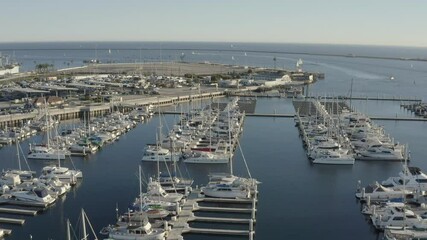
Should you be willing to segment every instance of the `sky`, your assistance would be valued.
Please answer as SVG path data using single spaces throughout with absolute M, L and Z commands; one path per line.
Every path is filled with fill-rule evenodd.
M 1 0 L 0 7 L 0 19 L 1 23 L 0 42 L 91 41 L 197 41 L 220 42 L 257 42 L 347 44 L 413 46 L 427 47 L 427 1 L 422 0 L 256 0 L 83 0 Z

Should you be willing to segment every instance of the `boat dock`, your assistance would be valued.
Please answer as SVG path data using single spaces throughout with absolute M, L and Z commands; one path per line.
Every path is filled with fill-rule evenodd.
M 0 223 L 11 224 L 19 225 L 23 225 L 25 223 L 25 219 L 18 219 L 10 218 L 0 217 Z
M 35 216 L 36 215 L 38 211 L 32 210 L 19 209 L 5 208 L 0 208 L 0 213 L 12 214 L 23 215 Z
M 256 196 L 251 199 L 236 199 L 208 198 L 200 196 L 200 190 L 196 189 L 190 194 L 188 199 L 179 208 L 177 216 L 174 216 L 165 226 L 168 232 L 166 240 L 179 240 L 184 239 L 182 235 L 188 233 L 216 235 L 247 236 L 251 240 L 253 239 L 255 233 L 254 228 L 256 221 L 256 203 L 257 201 Z M 189 222 L 227 223 L 225 224 L 248 224 L 248 230 L 238 230 L 220 229 L 208 228 L 210 229 L 202 228 L 190 227 Z M 251 214 L 250 218 L 235 218 L 213 217 L 209 217 L 195 216 L 194 211 L 201 211 L 235 213 L 246 213 Z M 249 208 L 215 207 L 198 206 L 198 202 L 207 202 L 229 204 L 251 204 Z M 170 223 L 172 227 L 168 227 Z

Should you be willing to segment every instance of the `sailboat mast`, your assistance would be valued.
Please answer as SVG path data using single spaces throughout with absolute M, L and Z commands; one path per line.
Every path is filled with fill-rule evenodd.
M 81 210 L 82 226 L 83 236 L 83 240 L 86 240 L 87 238 L 86 224 L 85 219 L 85 214 L 83 209 Z
M 15 141 L 16 141 L 17 158 L 18 164 L 18 169 L 21 171 L 20 155 L 19 152 L 19 141 L 17 137 Z
M 233 173 L 233 169 L 232 156 L 233 148 L 231 138 L 231 128 L 230 121 L 231 123 L 230 112 L 230 102 L 227 106 L 228 123 L 229 146 L 230 150 L 229 155 L 230 171 L 231 176 Z
M 139 165 L 139 187 L 140 195 L 139 193 L 140 201 L 140 210 L 142 213 L 142 178 L 141 174 L 142 168 L 141 170 L 141 165 Z
M 157 153 L 157 180 L 160 180 L 160 166 L 159 153 Z M 156 141 L 157 151 L 161 150 L 160 149 L 158 137 L 157 133 L 156 136 Z
M 353 78 L 351 79 L 350 94 L 349 106 L 350 104 L 349 108 L 350 106 L 350 112 L 352 108 L 352 98 L 353 84 Z
M 66 222 L 67 226 L 67 240 L 71 240 L 70 224 L 70 222 L 68 218 Z

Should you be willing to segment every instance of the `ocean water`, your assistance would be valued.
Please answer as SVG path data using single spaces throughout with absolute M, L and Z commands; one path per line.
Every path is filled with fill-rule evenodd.
M 401 168 L 401 163 L 371 162 L 356 162 L 354 166 L 324 166 L 312 165 L 307 158 L 292 118 L 255 118 L 247 117 L 240 141 L 243 153 L 253 176 L 261 181 L 256 226 L 256 239 L 381 239 L 381 234 L 376 232 L 360 212 L 361 205 L 355 199 L 354 194 L 358 180 L 365 184 L 395 176 Z M 81 64 L 84 59 L 111 57 L 108 50 L 120 61 L 132 59 L 136 61 L 172 60 L 185 51 L 187 61 L 205 61 L 256 66 L 274 66 L 273 57 L 277 58 L 276 66 L 293 68 L 297 59 L 303 58 L 305 70 L 325 72 L 327 78 L 310 86 L 310 94 L 323 96 L 348 95 L 353 78 L 353 96 L 381 96 L 426 97 L 427 62 L 334 57 L 291 54 L 273 54 L 268 52 L 275 51 L 368 55 L 391 57 L 417 57 L 426 56 L 426 49 L 379 47 L 315 45 L 249 44 L 208 43 L 46 43 L 40 44 L 0 44 L 1 52 L 10 52 L 29 69 L 34 62 L 51 61 L 59 68 L 64 67 L 64 59 L 73 59 L 73 65 Z M 137 170 L 145 144 L 154 142 L 159 119 L 155 117 L 123 136 L 119 141 L 105 147 L 97 153 L 86 158 L 73 158 L 74 165 L 83 171 L 84 179 L 82 183 L 54 206 L 36 217 L 23 217 L 28 221 L 21 227 L 4 225 L 0 227 L 13 229 L 13 233 L 8 239 L 43 239 L 65 239 L 65 222 L 68 217 L 76 227 L 76 233 L 80 232 L 77 222 L 80 209 L 85 209 L 96 232 L 105 226 L 114 222 L 116 203 L 122 213 L 138 194 Z M 427 154 L 424 150 L 426 146 L 427 126 L 426 122 L 375 121 L 398 141 L 409 145 L 412 158 L 411 164 L 427 171 Z M 399 102 L 371 101 L 362 100 L 351 102 L 355 108 L 372 116 L 413 116 L 401 107 Z M 294 113 L 291 99 L 266 99 L 258 98 L 255 112 L 266 113 Z M 189 174 L 199 186 L 206 183 L 208 172 L 227 171 L 228 165 L 209 166 L 181 164 L 180 169 L 184 175 Z M 0 150 L 0 168 L 16 167 L 15 146 L 6 146 Z M 235 174 L 247 175 L 239 150 L 234 159 Z M 238 237 L 208 236 L 189 234 L 184 239 L 245 239 Z M 143 170 L 145 178 L 155 175 L 156 164 L 143 163 Z M 40 170 L 47 162 L 30 160 L 29 165 L 34 170 Z M 170 126 L 176 121 L 176 116 L 166 115 L 163 125 Z M 27 153 L 28 143 L 41 138 L 36 136 L 22 143 L 23 151 Z M 251 50 L 267 51 L 245 54 L 237 50 Z M 218 225 L 204 224 L 200 226 L 214 227 Z M 68 160 L 63 163 L 70 167 L 72 163 Z M 394 76 L 396 80 L 390 80 L 390 76 Z M 182 50 L 164 50 L 173 48 Z M 229 49 L 238 49 L 230 53 Z

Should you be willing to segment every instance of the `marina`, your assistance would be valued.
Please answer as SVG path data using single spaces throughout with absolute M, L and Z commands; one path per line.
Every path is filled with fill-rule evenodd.
M 357 161 L 351 166 L 322 166 L 306 161 L 306 152 L 303 147 L 293 118 L 298 112 L 294 107 L 293 100 L 305 100 L 280 97 L 274 98 L 257 97 L 253 112 L 245 111 L 243 129 L 234 145 L 233 175 L 246 176 L 245 158 L 253 176 L 261 182 L 256 197 L 251 199 L 209 198 L 200 194 L 212 180 L 208 176 L 216 172 L 229 172 L 230 164 L 188 164 L 182 161 L 177 162 L 176 176 L 194 180 L 192 190 L 178 211 L 174 209 L 169 211 L 179 213 L 160 220 L 163 224 L 151 223 L 154 230 L 159 233 L 165 233 L 166 239 L 263 239 L 274 238 L 274 229 L 287 228 L 282 237 L 290 239 L 312 239 L 319 235 L 331 239 L 378 239 L 383 237 L 383 232 L 373 232 L 360 212 L 361 205 L 354 200 L 355 185 L 360 178 L 364 184 L 392 177 L 401 169 L 401 160 L 395 162 Z M 201 102 L 206 106 L 217 101 L 228 102 L 234 98 L 200 97 L 196 99 L 181 101 L 188 94 L 171 101 L 161 93 L 159 97 L 144 100 L 124 99 L 120 111 L 127 115 L 140 106 L 153 106 L 153 116 L 137 124 L 117 141 L 113 141 L 92 153 L 81 156 L 74 155 L 61 161 L 61 167 L 80 169 L 85 174 L 85 179 L 47 209 L 33 218 L 28 218 L 23 226 L 8 225 L 14 232 L 6 239 L 28 239 L 30 235 L 41 239 L 62 237 L 66 231 L 65 218 L 69 218 L 74 222 L 79 218 L 76 209 L 85 208 L 96 232 L 117 220 L 116 212 L 125 214 L 129 204 L 134 202 L 139 184 L 135 168 L 141 164 L 145 181 L 151 177 L 155 180 L 158 175 L 157 162 L 141 162 L 146 144 L 156 143 L 160 121 L 164 132 L 169 133 L 180 120 L 182 115 Z M 346 103 L 348 109 L 354 109 L 368 117 L 392 136 L 411 149 L 411 164 L 425 170 L 423 143 L 425 128 L 423 118 L 419 118 L 399 106 L 405 99 L 417 101 L 423 93 L 412 90 L 399 94 L 394 93 L 391 84 L 398 84 L 410 70 L 395 70 L 395 82 L 374 80 L 384 92 L 384 98 L 373 101 L 378 94 L 367 89 L 354 87 L 354 96 L 369 95 L 368 99 L 353 97 L 350 108 L 349 99 L 338 99 Z M 320 96 L 332 86 L 336 86 L 336 96 L 348 95 L 349 79 L 346 73 L 326 69 L 326 80 L 310 85 L 310 92 Z M 64 126 L 80 124 L 89 115 L 91 120 L 110 111 L 112 103 L 98 106 L 83 106 L 79 109 L 61 110 L 70 116 L 61 115 L 60 133 Z M 16 156 L 15 144 L 6 143 L 0 151 L 2 158 L 2 168 L 16 168 L 16 161 L 8 161 Z M 40 132 L 34 135 L 19 140 L 25 154 L 29 149 L 29 143 L 40 142 L 43 136 Z M 323 102 L 334 102 L 332 98 L 326 101 L 321 98 L 320 102 L 333 119 L 337 116 L 337 104 Z M 27 160 L 31 168 L 38 172 L 50 163 L 43 161 Z M 214 146 L 204 139 L 200 139 L 198 147 L 209 148 Z M 17 213 L 0 212 L 0 217 L 13 218 Z M 55 226 L 51 232 L 36 231 L 44 226 Z M 353 67 L 372 72 L 367 65 L 358 66 L 355 62 Z M 407 82 L 419 77 L 418 73 L 410 73 Z M 2 118 L 7 121 L 20 115 L 6 115 Z M 160 166 L 162 173 L 167 173 L 166 164 L 162 162 Z M 136 112 L 133 121 L 140 122 L 140 113 Z M 19 207 L 31 212 L 31 208 L 15 205 L 14 209 Z M 157 102 L 162 105 L 159 117 Z M 52 113 L 60 113 L 61 109 L 52 109 Z M 173 168 L 171 161 L 168 165 L 170 173 Z M 363 78 L 354 81 L 363 84 Z M 185 195 L 185 186 L 180 190 Z M 159 213 L 150 212 L 152 217 Z M 87 114 L 88 108 L 94 114 Z M 24 121 L 16 121 L 17 126 Z M 222 92 L 218 97 L 226 96 Z M 307 98 L 309 102 L 315 99 Z M 311 226 L 307 232 L 307 225 Z M 117 232 L 124 230 L 117 228 Z M 168 222 L 165 227 L 164 220 Z

